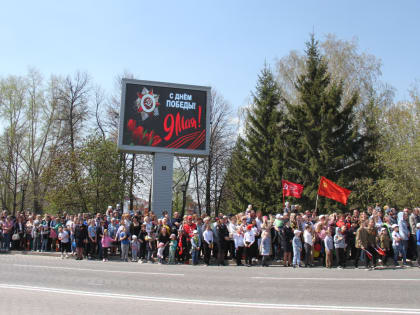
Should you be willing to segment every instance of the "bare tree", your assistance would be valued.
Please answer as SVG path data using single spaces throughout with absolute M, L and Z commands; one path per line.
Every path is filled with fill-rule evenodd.
M 91 91 L 89 76 L 85 73 L 78 72 L 72 77 L 68 76 L 62 80 L 59 89 L 59 106 L 60 114 L 58 119 L 62 124 L 62 133 L 60 136 L 61 143 L 64 150 L 69 149 L 71 156 L 69 160 L 72 177 L 73 182 L 76 184 L 76 189 L 84 211 L 88 210 L 86 201 L 81 187 L 79 169 L 77 161 L 76 148 L 83 134 L 83 125 L 86 120 L 88 120 L 90 114 L 89 107 L 89 99 Z
M 57 99 L 54 92 L 50 89 L 45 89 L 43 85 L 43 80 L 38 71 L 31 69 L 28 74 L 28 103 L 26 109 L 26 116 L 29 128 L 25 138 L 25 150 L 22 156 L 24 160 L 30 176 L 30 182 L 32 189 L 32 195 L 33 209 L 37 214 L 41 211 L 43 199 L 46 189 L 42 188 L 40 179 L 45 168 L 50 163 L 50 159 L 53 157 L 53 153 L 49 150 L 53 140 L 52 131 L 57 112 Z M 50 87 L 53 87 L 53 81 Z

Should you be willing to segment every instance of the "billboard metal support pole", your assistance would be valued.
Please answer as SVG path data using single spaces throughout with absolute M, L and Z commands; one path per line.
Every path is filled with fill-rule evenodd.
M 154 153 L 153 160 L 153 168 L 152 191 L 152 210 L 158 218 L 162 217 L 163 211 L 167 210 L 171 218 L 172 214 L 172 195 L 173 173 L 173 159 L 174 155 L 169 153 Z

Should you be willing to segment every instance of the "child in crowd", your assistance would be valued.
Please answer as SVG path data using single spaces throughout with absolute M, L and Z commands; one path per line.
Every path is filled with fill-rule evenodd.
M 255 236 L 252 224 L 248 224 L 246 230 L 247 228 L 247 230 L 244 235 L 245 249 L 245 258 L 247 267 L 251 267 L 252 263 L 252 253 L 253 255 L 252 248 L 253 243 L 254 245 L 255 240 Z
M 162 242 L 161 241 L 158 245 L 158 249 L 157 253 L 158 261 L 159 264 L 162 264 L 164 260 L 164 254 L 165 244 Z
M 262 237 L 260 247 L 260 253 L 262 256 L 262 266 L 265 267 L 269 267 L 269 262 L 268 264 L 271 247 L 271 239 L 269 236 L 269 235 L 268 231 L 264 231 L 262 235 Z
M 346 227 L 344 224 L 343 226 L 339 227 L 336 228 L 336 233 L 334 237 L 334 245 L 336 249 L 337 259 L 338 257 L 338 269 L 342 269 L 345 268 L 345 248 L 346 246 L 344 234 Z
M 175 257 L 178 243 L 176 239 L 176 235 L 175 234 L 171 234 L 170 236 L 169 253 L 169 264 L 175 264 Z
M 302 248 L 302 244 L 300 236 L 301 232 L 300 230 L 296 229 L 294 232 L 294 237 L 292 241 L 293 251 L 293 261 L 292 263 L 294 268 L 298 267 L 299 269 L 300 265 L 301 256 Z
M 236 233 L 233 234 L 233 241 L 234 239 L 236 258 L 237 266 L 243 266 L 242 262 L 242 258 L 245 244 L 244 241 L 244 236 L 242 228 L 240 226 L 238 227 L 237 228 Z
M 111 247 L 113 240 L 113 239 L 109 234 L 108 229 L 104 229 L 103 236 L 101 241 L 103 253 L 103 260 L 104 262 L 108 261 L 108 252 L 110 247 Z
M 140 243 L 136 235 L 133 235 L 132 238 L 131 244 L 132 258 L 132 262 L 137 262 L 139 250 L 140 248 Z
M 304 231 L 303 236 L 304 240 L 305 258 L 305 267 L 308 267 L 313 266 L 312 248 L 313 246 L 312 226 L 311 224 L 307 224 Z
M 40 224 L 38 220 L 35 220 L 34 223 L 32 230 L 33 246 L 32 251 L 36 251 L 40 252 L 41 248 L 41 242 L 40 233 L 41 229 L 40 228 Z
M 144 222 L 141 227 L 140 234 L 139 232 L 138 239 L 140 243 L 139 258 L 139 263 L 143 263 L 146 257 L 146 242 L 145 238 L 147 235 L 146 229 L 146 225 Z
M 198 259 L 200 251 L 201 245 L 201 241 L 198 235 L 198 231 L 196 230 L 193 231 L 193 236 L 191 239 L 191 244 L 192 248 L 191 249 L 192 259 L 192 263 L 193 265 L 197 265 L 198 263 Z
M 154 241 L 152 237 L 148 235 L 145 238 L 146 242 L 147 260 L 149 262 L 154 263 L 153 256 L 154 245 Z
M 125 226 L 121 226 L 121 230 L 119 234 L 119 238 L 121 243 L 121 260 L 127 262 L 128 262 L 128 254 L 130 242 L 126 231 L 126 227 Z
M 403 258 L 403 263 L 406 264 L 406 257 L 402 244 L 402 240 L 401 236 L 399 232 L 399 227 L 397 224 L 393 224 L 392 227 L 393 230 L 392 235 L 392 241 L 393 239 L 392 245 L 394 253 L 394 265 L 399 267 L 398 262 L 398 258 L 400 254 Z
M 60 243 L 61 254 L 61 258 L 64 259 L 64 251 L 66 251 L 66 253 L 65 257 L 67 258 L 69 257 L 68 253 L 70 252 L 70 238 L 69 233 L 66 226 L 64 226 L 64 230 L 62 226 L 58 228 L 58 239 Z
M 332 267 L 332 255 L 334 248 L 334 244 L 332 236 L 332 232 L 329 228 L 326 233 L 327 233 L 324 240 L 325 250 L 325 261 L 327 269 Z

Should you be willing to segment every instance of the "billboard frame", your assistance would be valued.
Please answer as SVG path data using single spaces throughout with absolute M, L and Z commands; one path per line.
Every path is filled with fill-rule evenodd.
M 118 134 L 118 147 L 119 151 L 123 152 L 136 154 L 137 153 L 149 154 L 158 153 L 169 153 L 181 156 L 209 156 L 210 134 L 211 130 L 210 129 L 211 121 L 210 123 L 211 109 L 211 87 L 207 86 L 202 86 L 182 84 L 164 82 L 132 79 L 122 78 L 121 83 L 122 90 L 121 97 L 120 112 Z M 123 134 L 125 110 L 126 88 L 127 84 L 134 84 L 169 88 L 188 89 L 207 92 L 206 105 L 206 129 L 205 150 L 180 149 L 166 148 L 147 146 L 139 146 L 123 145 Z

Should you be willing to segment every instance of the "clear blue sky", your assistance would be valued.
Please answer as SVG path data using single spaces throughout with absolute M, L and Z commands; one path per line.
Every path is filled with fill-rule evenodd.
M 407 90 L 416 78 L 420 80 L 420 1 L 355 1 L 243 1 L 212 0 L 202 1 L 43 1 L 0 1 L 0 76 L 11 74 L 24 74 L 31 65 L 47 76 L 52 73 L 59 74 L 71 74 L 78 70 L 87 71 L 97 83 L 110 93 L 114 88 L 113 79 L 127 69 L 140 79 L 202 85 L 210 85 L 215 88 L 235 107 L 243 106 L 255 85 L 257 76 L 265 61 L 272 64 L 293 49 L 302 50 L 314 27 L 316 37 L 322 39 L 328 33 L 335 33 L 339 39 L 349 40 L 357 36 L 361 50 L 373 54 L 383 61 L 383 80 L 397 89 L 397 100 L 408 97 Z

